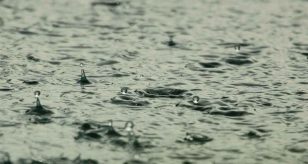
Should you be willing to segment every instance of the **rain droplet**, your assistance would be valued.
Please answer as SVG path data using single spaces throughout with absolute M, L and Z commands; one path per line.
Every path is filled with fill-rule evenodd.
M 124 87 L 122 88 L 121 89 L 121 94 L 123 94 L 124 95 L 128 93 L 128 87 Z
M 194 104 L 198 104 L 200 99 L 198 96 L 194 96 L 192 100 Z
M 37 99 L 40 95 L 42 93 L 39 91 L 35 91 L 34 94 Z

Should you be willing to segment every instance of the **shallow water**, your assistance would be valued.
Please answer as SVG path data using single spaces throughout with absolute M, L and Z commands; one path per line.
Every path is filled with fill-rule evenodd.
M 39 1 L 35 0 L 0 0 L 0 63 L 1 67 L 0 90 L 0 162 L 29 163 L 33 160 L 54 163 L 88 163 L 92 162 L 105 163 L 217 163 L 308 163 L 308 113 L 307 109 L 308 59 L 307 10 L 308 0 L 264 0 L 260 1 L 234 0 L 227 1 L 205 0 L 190 1 L 186 0 L 152 1 L 136 0 L 120 1 L 112 3 L 104 1 L 66 0 Z M 33 94 L 37 90 L 41 91 L 40 100 L 45 109 L 54 112 L 49 116 L 31 115 L 25 113 L 34 108 L 36 100 Z M 80 63 L 84 64 L 86 75 L 91 84 L 81 87 L 78 81 L 80 77 Z M 105 128 L 109 120 L 113 120 L 113 126 L 122 136 L 106 135 Z M 134 121 L 134 135 L 127 135 L 123 125 L 128 121 Z M 192 103 L 192 96 L 200 96 L 198 104 Z M 128 87 L 128 93 L 123 95 L 120 91 L 122 87 Z M 173 43 L 169 43 L 169 35 L 173 35 Z M 241 46 L 239 52 L 233 48 L 237 45 Z

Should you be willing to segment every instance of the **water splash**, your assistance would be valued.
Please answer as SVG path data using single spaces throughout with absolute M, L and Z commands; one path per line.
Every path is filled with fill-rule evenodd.
M 241 45 L 235 45 L 234 48 L 236 52 L 239 52 L 241 47 Z
M 198 96 L 194 96 L 192 99 L 192 101 L 194 104 L 198 104 L 200 99 Z
M 53 112 L 49 110 L 44 109 L 44 108 L 41 103 L 39 97 L 41 93 L 40 91 L 35 91 L 34 94 L 36 99 L 36 103 L 35 107 L 31 108 L 31 109 L 26 111 L 26 114 L 33 115 L 39 115 L 37 116 L 48 115 L 53 114 Z
M 168 46 L 172 47 L 176 45 L 177 44 L 173 41 L 174 35 L 169 35 L 169 40 L 167 44 L 168 44 Z
M 36 100 L 36 109 L 43 109 L 42 105 L 41 105 L 39 97 L 41 93 L 40 91 L 35 91 L 34 93 Z
M 125 123 L 125 128 L 124 126 L 125 131 L 127 131 L 129 135 L 134 135 L 134 130 L 133 132 L 134 124 L 132 121 L 129 121 Z
M 87 78 L 85 72 L 83 68 L 84 64 L 82 63 L 80 64 L 81 70 L 81 75 L 79 83 L 82 85 L 84 85 L 91 84 L 91 83 Z
M 126 95 L 128 92 L 128 87 L 125 87 L 121 88 L 121 94 Z

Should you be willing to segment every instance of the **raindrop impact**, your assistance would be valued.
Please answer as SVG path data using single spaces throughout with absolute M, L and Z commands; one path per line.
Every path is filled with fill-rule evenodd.
M 41 93 L 40 91 L 35 91 L 34 93 L 36 100 L 36 108 L 39 109 L 43 109 L 42 105 L 41 105 L 39 97 Z
M 128 121 L 127 123 L 126 121 L 125 128 L 124 127 L 125 131 L 126 131 L 130 134 L 131 134 L 135 133 L 133 132 L 134 124 L 132 121 Z
M 128 93 L 128 87 L 124 87 L 122 88 L 121 89 L 121 94 L 123 94 L 124 95 Z
M 234 48 L 236 52 L 239 52 L 241 47 L 239 46 L 241 45 L 235 45 Z
M 173 40 L 174 36 L 173 35 L 169 35 L 168 47 L 169 45 L 171 47 L 176 45 L 176 44 Z
M 198 96 L 194 96 L 192 100 L 194 104 L 198 104 L 200 99 Z
M 80 64 L 81 70 L 81 75 L 79 83 L 82 85 L 84 85 L 91 84 L 91 83 L 87 78 L 85 72 L 83 68 L 84 64 L 82 63 Z

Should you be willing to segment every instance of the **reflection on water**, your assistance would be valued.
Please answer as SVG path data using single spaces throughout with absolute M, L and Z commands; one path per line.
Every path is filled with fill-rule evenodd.
M 308 4 L 305 0 L 294 1 L 288 0 L 249 1 L 241 0 L 219 1 L 211 0 L 207 1 L 197 0 L 193 2 L 184 0 L 155 1 L 79 0 L 46 1 L 28 0 L 0 0 L 0 97 L 1 101 L 0 114 L 0 163 L 128 163 L 251 163 L 307 163 L 308 141 L 307 83 L 308 41 L 306 29 L 308 23 L 306 19 Z

